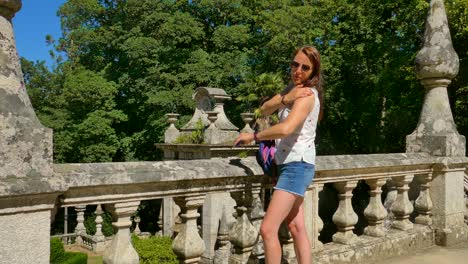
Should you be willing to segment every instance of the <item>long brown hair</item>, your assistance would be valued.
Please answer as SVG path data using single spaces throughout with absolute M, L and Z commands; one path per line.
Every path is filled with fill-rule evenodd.
M 309 59 L 313 66 L 313 69 L 308 81 L 307 80 L 306 86 L 313 87 L 315 86 L 317 90 L 320 103 L 320 110 L 318 120 L 320 122 L 323 117 L 323 108 L 324 104 L 323 99 L 323 87 L 321 67 L 320 58 L 320 54 L 318 50 L 314 47 L 310 46 L 304 46 L 295 50 L 293 54 L 293 58 L 300 52 L 304 53 Z

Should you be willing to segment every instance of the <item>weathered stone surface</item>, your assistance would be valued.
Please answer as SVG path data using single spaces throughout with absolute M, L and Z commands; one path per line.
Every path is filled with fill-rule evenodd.
M 453 48 L 451 39 L 444 5 L 442 0 L 432 0 L 430 6 L 429 13 L 427 18 L 424 45 L 416 57 L 416 74 L 426 89 L 426 93 L 420 118 L 417 127 L 413 133 L 407 136 L 406 141 L 406 146 L 407 152 L 426 152 L 436 156 L 465 156 L 466 146 L 466 141 L 465 137 L 458 134 L 453 118 L 447 92 L 447 87 L 453 78 L 457 75 L 459 67 L 459 60 L 457 55 Z
M 414 230 L 403 232 L 390 230 L 385 237 L 376 238 L 378 237 L 361 236 L 358 240 L 351 244 L 345 246 L 337 244 L 325 244 L 323 250 L 314 254 L 313 263 L 322 264 L 340 264 L 349 263 L 372 264 L 379 263 L 382 259 L 394 256 L 409 254 L 418 249 L 428 248 L 434 245 L 434 234 L 432 230 L 425 226 L 416 225 Z
M 416 65 L 416 72 L 418 79 L 435 78 L 441 78 L 452 79 L 457 75 L 459 67 L 459 59 L 453 47 L 449 29 L 443 0 L 432 0 L 430 4 L 429 13 L 427 17 L 426 26 L 424 37 L 424 46 L 418 53 L 415 61 Z
M 1 0 L 0 5 L 0 196 L 47 192 L 53 192 L 61 189 L 61 183 L 46 179 L 52 175 L 52 131 L 42 126 L 36 116 L 26 92 L 16 48 L 12 25 L 10 19 L 21 6 L 21 1 Z
M 118 220 L 112 224 L 118 230 L 114 237 L 110 246 L 104 251 L 103 258 L 103 264 L 139 264 L 139 258 L 138 254 L 132 245 L 130 231 L 129 229 L 132 224 L 130 217 L 138 208 L 139 202 L 130 202 L 128 203 L 119 203 L 112 205 L 106 205 L 106 207 L 114 216 Z
M 31 206 L 28 208 L 23 208 L 22 212 L 17 212 L 14 214 L 4 214 L 0 213 L 0 263 L 5 264 L 15 263 L 16 264 L 24 264 L 37 263 L 44 264 L 49 263 L 50 243 L 50 228 L 51 206 L 40 206 Z

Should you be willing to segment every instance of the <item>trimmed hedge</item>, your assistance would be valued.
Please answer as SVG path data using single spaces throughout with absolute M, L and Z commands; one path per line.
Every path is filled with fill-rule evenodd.
M 170 237 L 158 236 L 153 236 L 149 238 L 142 239 L 132 234 L 132 242 L 139 256 L 140 264 L 177 264 L 179 263 L 176 256 L 172 250 L 172 241 Z
M 64 247 L 60 238 L 52 238 L 50 244 L 50 248 L 51 252 L 50 257 L 50 263 L 53 264 L 87 264 L 87 261 L 88 257 L 85 253 L 75 252 L 65 252 Z

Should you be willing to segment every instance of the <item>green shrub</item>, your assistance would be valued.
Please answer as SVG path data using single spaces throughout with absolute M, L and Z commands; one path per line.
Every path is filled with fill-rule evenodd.
M 64 247 L 60 238 L 55 238 L 52 238 L 50 242 L 50 252 L 51 250 L 50 257 L 50 262 L 53 263 L 60 263 L 60 261 L 63 257 L 65 254 L 65 252 Z
M 174 142 L 176 144 L 203 144 L 204 142 L 204 135 L 205 127 L 201 119 L 198 119 L 196 123 L 195 124 L 195 130 L 193 131 L 189 134 L 182 134 L 177 137 Z
M 132 241 L 134 246 L 139 255 L 140 261 L 141 264 L 175 264 L 179 263 L 176 256 L 172 250 L 172 240 L 168 237 L 154 236 L 145 239 L 141 239 L 133 234 Z
M 51 252 L 50 257 L 50 263 L 53 264 L 87 264 L 87 256 L 85 253 L 75 252 L 65 252 L 64 247 L 60 238 L 52 238 L 50 242 L 50 248 Z
M 62 261 L 61 264 L 87 264 L 87 260 L 88 258 L 87 254 L 79 252 L 66 252 Z

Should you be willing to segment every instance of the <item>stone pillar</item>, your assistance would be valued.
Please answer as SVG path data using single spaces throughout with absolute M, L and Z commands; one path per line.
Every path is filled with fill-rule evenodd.
M 408 195 L 409 185 L 413 178 L 413 175 L 405 175 L 407 176 L 395 177 L 393 179 L 397 187 L 398 194 L 396 199 L 391 208 L 392 211 L 395 217 L 392 227 L 396 229 L 405 231 L 413 228 L 413 223 L 409 219 L 410 214 L 412 213 L 414 209 L 412 204 L 409 199 Z
M 86 205 L 78 205 L 74 207 L 77 214 L 77 224 L 75 228 L 75 232 L 77 236 L 77 244 L 81 244 L 83 241 L 81 237 L 81 235 L 87 234 L 86 233 L 86 229 L 84 225 L 84 213 L 86 209 Z
M 458 73 L 459 67 L 459 59 L 453 48 L 443 0 L 431 0 L 426 23 L 426 28 L 424 36 L 424 45 L 417 55 L 416 60 L 416 77 L 420 79 L 426 90 L 422 111 L 417 127 L 413 133 L 407 136 L 406 152 L 427 152 L 434 156 L 451 157 L 464 157 L 466 153 L 466 139 L 458 133 L 453 118 L 448 98 L 447 87 Z M 466 233 L 466 227 L 463 223 L 463 174 L 462 169 L 456 169 L 446 161 L 441 161 L 442 165 L 434 171 L 431 187 L 434 206 L 432 211 L 433 217 L 433 226 L 436 231 L 436 243 L 443 245 L 453 244 L 462 240 L 462 233 Z
M 106 239 L 103 233 L 102 232 L 102 226 L 103 220 L 102 216 L 104 213 L 101 207 L 101 205 L 98 205 L 96 209 L 96 217 L 95 221 L 96 225 L 96 232 L 94 236 L 94 240 L 96 241 L 96 245 L 95 250 L 96 252 L 100 252 L 104 251 L 105 247 L 105 243 Z
M 354 212 L 351 201 L 353 195 L 352 193 L 353 189 L 357 186 L 357 181 L 348 181 L 342 182 L 334 183 L 334 187 L 338 190 L 339 194 L 339 205 L 335 213 L 332 218 L 338 229 L 337 233 L 334 234 L 332 238 L 334 243 L 350 244 L 357 240 L 357 236 L 353 232 L 354 227 L 358 220 L 358 215 Z
M 117 220 L 117 221 L 112 224 L 118 230 L 114 237 L 111 244 L 105 251 L 103 255 L 103 264 L 139 264 L 139 257 L 131 242 L 130 228 L 132 224 L 130 218 L 134 213 L 137 209 L 140 203 L 139 200 L 135 202 L 117 203 L 113 205 L 107 207 Z
M 468 229 L 464 222 L 464 215 L 465 207 L 463 186 L 464 168 L 450 168 L 450 165 L 445 165 L 441 166 L 437 166 L 433 172 L 433 179 L 431 183 L 431 193 L 433 205 L 432 216 L 433 225 L 432 225 L 436 232 L 436 244 L 444 246 L 449 246 L 467 240 L 468 234 Z
M 432 225 L 431 212 L 433 205 L 430 194 L 430 183 L 432 179 L 432 174 L 426 174 L 424 175 L 418 175 L 416 178 L 420 184 L 420 189 L 421 187 L 420 193 L 418 197 L 415 202 L 415 209 L 418 215 L 415 219 L 415 223 L 425 225 Z
M 179 263 L 200 263 L 201 257 L 205 249 L 205 245 L 203 239 L 200 237 L 197 226 L 197 220 L 200 215 L 197 211 L 199 207 L 201 207 L 205 198 L 205 194 L 199 194 L 199 195 L 180 197 L 175 197 L 174 200 L 181 210 L 180 216 L 182 220 L 182 224 L 179 231 L 172 244 L 172 249 L 179 259 Z
M 364 212 L 364 214 L 369 222 L 369 226 L 365 228 L 364 233 L 367 235 L 377 237 L 381 237 L 385 236 L 384 220 L 388 213 L 382 203 L 381 196 L 382 191 L 381 187 L 386 183 L 387 179 L 383 179 L 376 179 L 366 180 L 366 182 L 370 188 L 369 192 L 370 196 L 370 200 L 368 205 Z
M 426 93 L 420 118 L 416 130 L 411 134 L 407 136 L 406 145 L 407 152 L 426 152 L 436 156 L 465 156 L 465 137 L 460 135 L 457 131 L 453 118 L 448 98 L 447 87 L 453 78 L 457 75 L 459 67 L 459 60 L 457 55 L 453 48 L 443 1 L 441 0 L 431 0 L 429 12 L 426 23 L 424 45 L 417 55 L 416 60 L 416 75 L 426 89 Z
M 235 208 L 237 213 L 237 219 L 231 229 L 229 233 L 230 240 L 234 248 L 234 253 L 230 256 L 229 261 L 230 264 L 242 264 L 246 263 L 249 259 L 252 252 L 253 247 L 257 240 L 259 234 L 258 230 L 254 227 L 251 221 L 248 217 L 248 211 L 250 211 L 252 206 L 252 197 L 251 190 L 247 190 L 244 192 L 235 192 L 231 193 L 231 195 L 237 204 Z
M 50 249 L 50 239 L 51 211 L 54 207 L 56 198 L 62 187 L 62 183 L 60 179 L 47 180 L 53 177 L 52 164 L 52 130 L 42 126 L 35 114 L 26 91 L 15 43 L 13 28 L 11 21 L 22 5 L 21 0 L 0 0 L 0 163 L 0 263 L 49 263 Z

